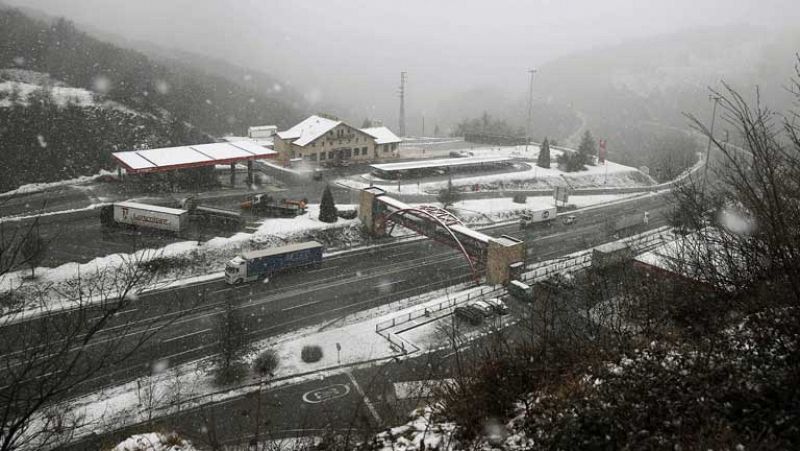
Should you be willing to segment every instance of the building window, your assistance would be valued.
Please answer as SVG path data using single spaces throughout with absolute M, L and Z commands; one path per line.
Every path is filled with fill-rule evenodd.
M 383 145 L 383 152 L 385 153 L 389 151 L 389 146 L 387 145 Z
M 368 150 L 367 147 L 362 147 L 362 153 L 363 155 L 367 155 Z
M 328 151 L 328 159 L 334 159 L 334 151 L 330 151 L 329 153 Z
M 325 160 L 326 154 L 324 151 L 319 153 L 319 157 L 320 161 Z
M 312 161 L 317 161 L 317 155 L 316 153 L 312 153 L 310 156 Z
M 291 151 L 290 156 L 291 159 L 296 158 L 296 153 L 295 151 Z
M 398 145 L 397 143 L 393 143 L 392 146 L 392 150 L 396 150 Z
M 316 147 L 316 142 L 313 142 L 312 145 L 312 147 Z

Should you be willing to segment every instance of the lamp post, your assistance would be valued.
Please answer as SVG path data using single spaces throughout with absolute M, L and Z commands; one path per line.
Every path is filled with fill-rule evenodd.
M 532 96 L 533 90 L 534 74 L 538 71 L 535 69 L 531 69 L 528 71 L 530 75 L 529 92 L 528 113 L 526 131 L 526 139 L 525 152 L 527 153 L 528 149 L 528 145 L 530 141 L 531 137 L 532 109 Z
M 722 97 L 714 95 L 710 95 L 708 99 L 714 101 L 712 112 L 712 120 L 707 145 L 702 186 L 702 192 L 704 196 L 705 187 L 707 179 L 707 174 L 709 163 L 710 154 L 710 150 L 713 138 L 717 106 Z

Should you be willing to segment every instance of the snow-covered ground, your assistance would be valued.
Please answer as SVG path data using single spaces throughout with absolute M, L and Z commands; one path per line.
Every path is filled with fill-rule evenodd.
M 28 101 L 29 96 L 39 89 L 44 89 L 49 92 L 56 104 L 63 107 L 71 102 L 78 106 L 90 106 L 95 105 L 94 93 L 85 89 L 62 86 L 52 86 L 44 87 L 39 85 L 22 82 L 10 81 L 0 82 L 0 93 L 3 93 L 6 98 L 0 99 L 0 107 L 10 107 L 13 103 L 7 96 L 12 95 L 15 91 L 19 96 L 17 103 L 25 105 Z
M 137 434 L 132 436 L 115 446 L 111 451 L 196 451 L 197 449 L 188 441 L 183 439 L 174 433 L 170 434 L 158 433 L 147 433 L 143 434 Z
M 117 175 L 111 171 L 102 170 L 95 175 L 83 176 L 77 178 L 45 183 L 39 183 L 27 184 L 10 191 L 0 193 L 0 198 L 24 194 L 29 194 L 39 192 L 58 187 L 80 185 L 92 182 L 95 178 L 106 175 Z
M 442 338 L 434 339 L 437 332 L 435 327 L 428 325 L 418 333 L 406 334 L 419 340 L 415 350 L 407 355 L 399 352 L 381 335 L 376 332 L 376 325 L 428 308 L 432 310 L 445 300 L 470 294 L 472 300 L 483 294 L 491 297 L 494 293 L 481 287 L 468 287 L 460 285 L 401 300 L 382 306 L 350 314 L 332 324 L 328 323 L 313 325 L 254 343 L 253 351 L 243 359 L 249 367 L 261 353 L 271 350 L 277 353 L 279 364 L 274 373 L 273 380 L 266 389 L 292 385 L 362 367 L 391 358 L 403 359 L 436 349 Z M 82 420 L 74 438 L 117 429 L 198 405 L 234 398 L 260 390 L 258 377 L 254 374 L 237 387 L 219 387 L 214 384 L 215 366 L 213 356 L 171 367 L 169 361 L 156 362 L 152 375 L 120 385 L 104 389 L 66 402 L 61 406 L 70 416 Z M 307 345 L 322 347 L 322 359 L 313 363 L 304 363 L 301 358 L 301 349 Z M 535 266 L 565 271 L 564 258 L 541 263 Z M 464 344 L 486 332 L 476 329 L 463 336 L 459 343 Z M 574 253 L 572 258 L 580 260 L 587 251 Z M 35 418 L 33 424 L 34 430 L 42 418 Z M 513 319 L 509 316 L 504 322 L 509 324 Z M 341 346 L 341 353 L 337 353 L 337 344 Z M 631 241 L 637 237 L 629 237 L 624 241 Z
M 524 204 L 514 202 L 510 197 L 467 200 L 456 202 L 451 209 L 466 223 L 480 222 L 482 219 L 497 220 L 505 219 L 528 210 L 540 210 L 554 207 L 555 203 L 552 197 L 540 196 L 528 196 Z M 581 196 L 571 196 L 568 203 L 578 208 L 604 204 L 642 195 L 638 193 L 630 193 L 628 194 L 589 195 Z
M 512 189 L 546 189 L 558 186 L 568 186 L 575 188 L 647 186 L 654 185 L 655 181 L 635 168 L 608 161 L 604 165 L 588 166 L 586 170 L 571 173 L 558 170 L 555 160 L 562 151 L 551 148 L 551 168 L 541 168 L 535 165 L 539 150 L 537 146 L 530 145 L 525 152 L 525 146 L 462 148 L 476 157 L 508 157 L 526 160 L 527 169 L 513 172 L 479 175 L 469 173 L 453 177 L 452 182 L 454 186 L 468 188 L 478 185 L 482 190 L 501 187 Z M 398 183 L 395 181 L 376 179 L 368 173 L 335 180 L 340 185 L 360 189 L 373 185 L 392 193 L 398 192 Z M 448 181 L 441 177 L 439 180 L 401 181 L 400 192 L 404 194 L 416 194 L 435 193 L 446 187 Z
M 336 223 L 324 223 L 318 220 L 319 204 L 309 204 L 307 214 L 294 218 L 266 218 L 254 233 L 238 233 L 230 237 L 216 237 L 205 242 L 185 241 L 170 244 L 159 249 L 144 249 L 132 254 L 113 254 L 97 258 L 85 264 L 68 263 L 55 268 L 40 267 L 36 269 L 37 279 L 33 281 L 26 280 L 29 270 L 20 270 L 6 275 L 0 279 L 0 293 L 12 290 L 19 290 L 32 285 L 58 287 L 80 276 L 85 280 L 93 274 L 112 271 L 132 262 L 145 262 L 156 258 L 189 257 L 197 264 L 188 268 L 181 268 L 161 276 L 150 288 L 160 288 L 169 284 L 173 286 L 178 280 L 221 272 L 226 261 L 243 251 L 289 243 L 309 232 L 354 227 L 359 224 L 359 219 L 345 220 L 340 218 Z M 552 199 L 545 197 L 528 197 L 525 205 L 512 202 L 510 198 L 468 200 L 459 202 L 454 206 L 457 212 L 466 222 L 474 224 L 491 223 L 508 218 L 524 210 L 545 208 L 553 205 Z M 633 194 L 572 196 L 569 202 L 580 208 L 628 199 L 637 195 Z M 44 307 L 41 302 L 45 302 L 48 310 L 67 308 L 71 305 L 56 294 L 57 290 L 50 290 L 51 296 L 44 299 L 40 297 L 25 303 L 24 310 L 37 312 Z M 355 209 L 356 205 L 338 205 L 340 210 Z
M 266 218 L 254 233 L 238 233 L 230 237 L 217 237 L 202 243 L 195 241 L 184 241 L 170 244 L 158 249 L 144 249 L 132 254 L 113 254 L 97 258 L 85 264 L 68 263 L 55 268 L 36 268 L 37 279 L 32 281 L 26 280 L 29 270 L 21 270 L 7 274 L 0 279 L 0 293 L 12 290 L 25 291 L 27 287 L 51 287 L 46 297 L 36 296 L 24 305 L 24 310 L 32 310 L 69 308 L 71 304 L 62 297 L 56 288 L 79 277 L 84 281 L 91 280 L 93 275 L 113 273 L 116 268 L 121 268 L 134 262 L 141 263 L 157 258 L 178 257 L 187 257 L 196 262 L 205 262 L 205 266 L 193 266 L 162 275 L 158 280 L 150 282 L 157 287 L 172 283 L 177 279 L 212 273 L 221 273 L 225 262 L 241 252 L 289 242 L 295 237 L 299 237 L 308 232 L 325 230 L 335 228 L 342 229 L 358 224 L 358 219 L 345 220 L 340 218 L 336 223 L 325 223 L 318 220 L 319 212 L 319 204 L 310 204 L 305 215 L 294 218 Z M 339 209 L 354 209 L 354 205 L 339 205 Z

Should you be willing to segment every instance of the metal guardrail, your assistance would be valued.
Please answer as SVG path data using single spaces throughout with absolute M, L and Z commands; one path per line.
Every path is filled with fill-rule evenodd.
M 465 294 L 456 294 L 445 301 L 440 302 L 434 306 L 426 306 L 378 323 L 375 327 L 378 334 L 385 337 L 388 341 L 405 353 L 407 352 L 406 342 L 417 349 L 413 344 L 404 340 L 392 332 L 381 333 L 387 330 L 414 320 L 477 298 L 481 298 L 487 294 L 503 291 L 504 287 L 481 287 L 479 292 L 471 291 Z M 528 271 L 521 275 L 521 279 L 526 282 L 537 282 L 546 279 L 555 273 L 570 272 L 590 266 L 592 261 L 593 247 L 556 262 L 549 261 L 536 263 L 530 267 Z M 663 234 L 667 231 L 668 227 L 663 227 L 619 240 L 627 244 L 639 253 L 664 243 Z M 420 300 L 425 297 L 431 297 L 423 294 L 416 296 Z
M 440 302 L 434 306 L 426 306 L 420 309 L 414 310 L 405 314 L 396 316 L 388 320 L 376 324 L 376 332 L 380 334 L 383 331 L 411 321 L 443 310 L 469 301 L 475 298 L 481 297 L 492 292 L 500 291 L 500 289 L 491 287 L 481 287 L 477 294 L 473 291 L 469 292 L 464 295 L 456 294 L 445 301 Z

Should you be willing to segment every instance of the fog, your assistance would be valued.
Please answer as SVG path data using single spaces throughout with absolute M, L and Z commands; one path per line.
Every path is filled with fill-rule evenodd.
M 571 53 L 606 47 L 647 37 L 709 27 L 744 25 L 774 29 L 792 26 L 800 21 L 800 4 L 794 0 L 753 1 L 749 0 L 659 1 L 619 0 L 589 1 L 419 1 L 317 0 L 313 1 L 131 0 L 6 0 L 12 5 L 34 8 L 52 15 L 64 16 L 83 26 L 127 39 L 216 57 L 269 74 L 300 91 L 313 105 L 338 106 L 336 113 L 359 119 L 367 116 L 382 119 L 389 125 L 397 125 L 397 92 L 400 70 L 409 72 L 407 105 L 408 117 L 435 116 L 442 98 L 480 87 L 496 87 L 511 96 L 527 96 L 528 70 Z

